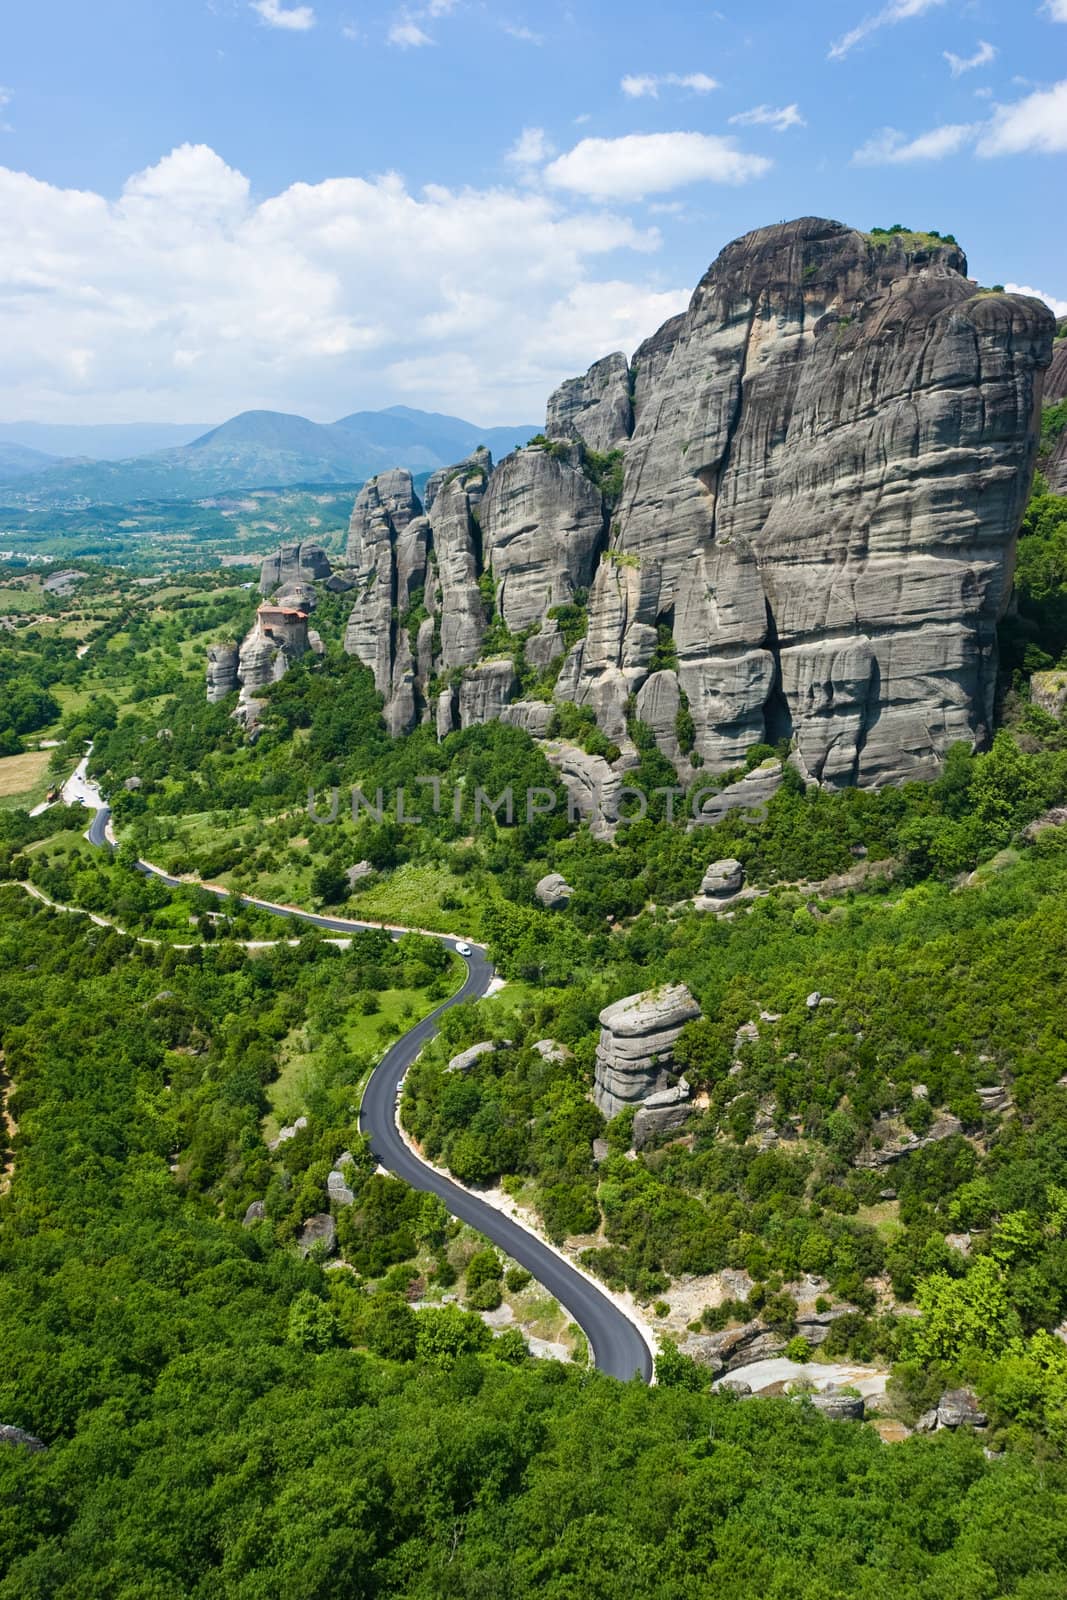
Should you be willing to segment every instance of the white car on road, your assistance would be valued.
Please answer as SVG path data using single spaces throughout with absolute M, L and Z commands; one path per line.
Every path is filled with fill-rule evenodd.
M 472 953 L 472 949 L 470 945 L 464 942 L 457 942 L 455 948 L 458 954 L 464 957 L 469 957 Z

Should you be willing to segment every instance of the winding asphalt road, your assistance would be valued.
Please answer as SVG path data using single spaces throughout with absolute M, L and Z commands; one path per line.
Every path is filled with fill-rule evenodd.
M 468 972 L 463 987 L 393 1044 L 370 1076 L 360 1105 L 360 1129 L 369 1136 L 372 1150 L 380 1164 L 415 1188 L 437 1194 L 451 1214 L 475 1228 L 528 1270 L 565 1308 L 587 1336 L 596 1368 L 623 1381 L 637 1376 L 647 1383 L 652 1379 L 652 1355 L 636 1326 L 608 1296 L 527 1229 L 422 1161 L 405 1142 L 396 1124 L 397 1105 L 407 1070 L 437 1031 L 440 1017 L 454 1005 L 486 996 L 494 973 L 484 948 L 475 945 L 464 959 Z M 381 925 L 322 915 L 245 897 L 249 903 L 278 916 L 343 934 L 366 929 L 379 930 Z M 106 831 L 111 811 L 103 804 L 96 812 L 86 836 L 93 845 L 111 847 Z M 175 888 L 183 882 L 140 860 L 137 869 Z M 434 934 L 449 950 L 458 954 L 455 937 Z M 227 891 L 207 884 L 208 891 L 224 898 Z M 397 939 L 405 929 L 387 929 Z

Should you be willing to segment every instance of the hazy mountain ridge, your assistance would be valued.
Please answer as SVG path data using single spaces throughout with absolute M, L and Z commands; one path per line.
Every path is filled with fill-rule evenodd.
M 188 499 L 255 487 L 359 482 L 397 464 L 398 460 L 414 474 L 428 473 L 463 456 L 483 442 L 504 455 L 537 432 L 537 423 L 485 428 L 460 418 L 399 407 L 379 412 L 359 411 L 329 424 L 318 424 L 302 416 L 270 411 L 246 411 L 178 446 L 117 459 L 34 460 L 32 448 L 20 443 L 0 444 L 0 480 L 6 479 L 5 497 L 10 504 L 52 505 Z M 10 469 L 5 458 L 12 451 Z

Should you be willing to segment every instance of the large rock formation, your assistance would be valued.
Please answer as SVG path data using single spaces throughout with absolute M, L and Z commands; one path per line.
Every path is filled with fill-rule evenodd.
M 976 289 L 958 246 L 925 235 L 864 235 L 835 222 L 810 217 L 751 233 L 724 249 L 689 304 L 626 359 L 615 353 L 559 388 L 549 401 L 545 440 L 512 453 L 495 471 L 487 450 L 430 477 L 421 506 L 407 472 L 382 473 L 363 488 L 353 512 L 345 570 L 327 581 L 354 594 L 345 645 L 372 669 L 394 734 L 433 719 L 439 732 L 501 717 L 546 738 L 552 721 L 529 677 L 519 705 L 520 677 L 481 659 L 501 624 L 526 637 L 525 666 L 537 675 L 559 667 L 553 698 L 588 706 L 621 755 L 617 762 L 549 750 L 582 810 L 607 797 L 598 825 L 609 830 L 611 793 L 636 758 L 633 720 L 644 723 L 685 784 L 740 768 L 754 744 L 791 742 L 792 759 L 808 782 L 874 785 L 934 774 L 950 742 L 983 743 L 990 732 L 996 671 L 996 624 L 1009 598 L 1015 543 L 1037 450 L 1043 371 L 1052 357 L 1052 315 L 1040 301 Z M 704 801 L 700 820 L 764 805 L 783 777 L 777 761 Z M 545 613 L 588 590 L 587 632 L 564 655 L 564 632 Z M 622 486 L 603 496 L 594 453 L 623 450 Z M 226 660 L 218 660 L 216 689 L 228 681 Z
M 1047 453 L 1040 463 L 1042 471 L 1053 493 L 1067 494 L 1067 427 L 1055 436 Z M 1045 394 L 1045 405 L 1057 405 L 1067 400 L 1067 337 L 1057 341 L 1051 365 L 1046 375 Z
M 322 645 L 317 635 L 308 628 L 308 616 L 302 610 L 265 603 L 258 608 L 255 623 L 240 645 L 229 643 L 209 647 L 207 667 L 207 699 L 215 704 L 239 687 L 241 692 L 236 714 L 253 726 L 259 706 L 258 692 L 283 676 L 290 665 L 311 650 L 321 651 Z
M 594 1081 L 594 1100 L 608 1119 L 627 1107 L 637 1105 L 655 1095 L 675 1087 L 674 1049 L 683 1026 L 701 1016 L 700 1007 L 683 983 L 635 994 L 607 1006 L 600 1014 L 601 1033 L 597 1050 Z
M 984 740 L 990 729 L 996 664 L 995 627 L 1009 596 L 1014 543 L 1033 468 L 1042 369 L 1050 357 L 1052 318 L 1041 302 L 975 290 L 958 247 L 903 237 L 869 238 L 835 223 L 811 218 L 755 232 L 727 247 L 702 281 L 680 327 L 675 320 L 643 357 L 653 376 L 642 384 L 611 551 L 633 569 L 596 582 L 576 693 L 614 738 L 629 695 L 647 677 L 658 623 L 673 628 L 698 751 L 710 773 L 729 768 L 756 741 L 792 735 L 803 771 L 826 784 L 874 783 L 931 775 L 950 742 Z

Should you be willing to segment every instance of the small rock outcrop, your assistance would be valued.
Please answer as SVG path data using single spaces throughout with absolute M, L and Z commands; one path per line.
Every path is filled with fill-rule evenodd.
M 738 893 L 744 884 L 744 867 L 734 858 L 725 858 L 711 863 L 706 870 L 700 888 L 700 894 L 705 897 L 722 898 L 732 897 Z
M 516 693 L 518 682 L 511 659 L 500 659 L 482 662 L 465 670 L 460 683 L 458 694 L 459 726 L 465 728 L 499 720 L 504 709 Z
M 838 1391 L 835 1386 L 831 1385 L 823 1391 L 805 1397 L 816 1411 L 829 1420 L 838 1421 L 863 1421 L 865 1416 L 865 1402 L 862 1396 L 843 1393 Z
M 482 1041 L 471 1046 L 451 1058 L 447 1064 L 446 1070 L 450 1072 L 465 1072 L 471 1069 L 480 1058 L 486 1055 L 508 1047 L 505 1042 L 489 1041 Z
M 546 434 L 551 439 L 571 439 L 580 440 L 600 454 L 626 446 L 633 429 L 633 411 L 630 393 L 630 370 L 625 354 L 617 352 L 594 363 L 583 376 L 564 381 L 550 396 L 547 407 Z
M 352 1160 L 350 1151 L 346 1150 L 338 1156 L 334 1167 L 327 1176 L 326 1186 L 329 1199 L 333 1204 L 347 1207 L 354 1204 L 355 1196 L 345 1176 L 344 1166 Z
M 239 648 L 236 641 L 210 646 L 207 653 L 207 699 L 210 704 L 216 704 L 239 688 L 238 670 Z
M 266 1218 L 266 1212 L 265 1203 L 261 1200 L 257 1200 L 250 1203 L 244 1214 L 242 1225 L 246 1228 L 251 1227 Z
M 665 1133 L 678 1131 L 686 1125 L 691 1109 L 691 1088 L 684 1078 L 675 1085 L 651 1095 L 642 1102 L 635 1115 L 633 1125 L 633 1147 L 640 1151 L 656 1137 Z
M 565 909 L 574 893 L 561 873 L 550 873 L 541 878 L 535 886 L 534 894 L 545 909 Z
M 600 1013 L 601 1034 L 597 1050 L 593 1096 L 604 1117 L 610 1119 L 627 1107 L 636 1106 L 663 1091 L 675 1088 L 674 1049 L 683 1026 L 701 1015 L 700 1007 L 684 984 L 675 984 L 629 996 L 610 1005 Z
M 297 1239 L 297 1246 L 300 1254 L 306 1257 L 312 1253 L 330 1255 L 336 1249 L 337 1224 L 330 1213 L 319 1213 L 308 1218 L 303 1225 Z

